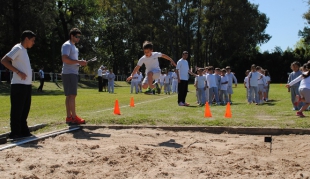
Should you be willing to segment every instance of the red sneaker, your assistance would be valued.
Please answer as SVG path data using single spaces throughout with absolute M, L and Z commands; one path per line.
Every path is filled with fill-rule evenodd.
M 73 121 L 72 116 L 70 117 L 66 117 L 66 124 L 70 124 L 74 122 Z
M 79 117 L 79 116 L 75 116 L 77 117 L 73 118 L 72 122 L 76 124 L 85 124 L 85 120 Z
M 305 117 L 303 113 L 301 112 L 297 112 L 296 115 L 300 117 Z

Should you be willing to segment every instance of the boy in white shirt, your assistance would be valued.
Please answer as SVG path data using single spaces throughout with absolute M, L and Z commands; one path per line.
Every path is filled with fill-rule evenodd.
M 198 104 L 201 106 L 203 106 L 206 102 L 206 98 L 205 94 L 206 88 L 206 79 L 204 75 L 203 77 L 203 73 L 204 69 L 203 68 L 199 68 L 201 69 L 198 69 L 198 76 L 195 77 L 195 81 L 194 85 L 196 88 L 198 100 Z
M 138 84 L 139 90 L 142 94 L 142 82 L 143 76 L 141 72 L 139 71 L 136 73 L 139 75 L 138 80 Z
M 177 93 L 178 91 L 178 80 L 176 72 L 173 72 L 171 78 L 172 76 L 172 93 Z
M 263 104 L 263 94 L 265 91 L 265 83 L 266 85 L 265 80 L 262 70 L 263 69 L 259 66 L 257 66 L 256 69 L 257 72 L 261 74 L 262 77 L 259 79 L 258 80 L 258 88 L 259 102 L 257 103 L 262 104 Z
M 208 75 L 206 77 L 207 82 L 209 90 L 209 103 L 211 104 L 213 100 L 213 96 L 215 99 L 216 104 L 220 104 L 219 103 L 218 88 L 216 84 L 216 78 L 214 74 L 213 73 L 213 67 L 209 67 L 208 70 Z
M 148 90 L 144 93 L 149 94 L 154 94 L 155 90 L 154 89 L 156 86 L 157 93 L 160 93 L 160 89 L 158 84 L 157 83 L 153 84 L 154 79 L 158 79 L 160 75 L 161 70 L 159 66 L 159 63 L 158 58 L 160 57 L 165 59 L 171 62 L 172 65 L 176 66 L 175 62 L 168 56 L 159 52 L 153 52 L 153 44 L 148 41 L 144 41 L 143 46 L 144 56 L 140 58 L 137 65 L 134 69 L 131 75 L 127 79 L 128 82 L 132 79 L 133 75 L 137 73 L 137 72 L 144 63 L 146 69 L 145 73 L 145 77 L 142 83 L 142 87 Z
M 164 77 L 164 90 L 165 94 L 169 94 L 170 96 L 170 77 L 166 71 L 166 73 Z
M 225 74 L 226 74 L 226 70 L 224 69 L 222 69 L 221 72 L 221 78 L 220 85 L 221 83 L 220 89 L 220 93 L 219 97 L 222 104 L 223 105 L 227 104 L 228 102 L 228 95 L 227 91 L 228 85 L 228 79 Z
M 244 80 L 244 86 L 246 89 L 246 98 L 248 102 L 249 99 L 249 89 L 248 76 L 250 72 L 250 70 L 246 70 L 245 74 L 246 76 Z
M 109 74 L 107 75 L 108 81 L 108 92 L 113 94 L 114 92 L 114 86 L 115 74 L 113 73 L 113 69 L 111 69 Z
M 139 91 L 138 86 L 139 80 L 138 82 L 139 78 L 139 76 L 137 73 L 133 75 L 131 82 L 131 93 L 133 93 L 133 88 L 135 88 L 135 92 L 137 95 Z
M 226 68 L 226 72 L 227 72 L 225 76 L 227 76 L 228 80 L 228 85 L 227 92 L 229 96 L 229 102 L 232 104 L 231 96 L 233 93 L 232 85 L 234 80 L 235 84 L 235 87 L 237 87 L 237 80 L 234 74 L 230 72 L 232 71 L 231 70 L 230 66 L 227 66 Z
M 248 76 L 248 80 L 250 92 L 249 95 L 248 103 L 251 104 L 253 101 L 254 100 L 257 106 L 259 102 L 258 87 L 258 81 L 261 77 L 262 79 L 262 75 L 256 71 L 256 66 L 254 63 L 251 67 L 251 71 Z
M 165 74 L 166 73 L 162 72 L 159 77 L 159 80 L 158 81 L 160 85 L 160 89 L 162 90 L 162 88 L 164 85 L 164 80 Z
M 208 74 L 209 76 L 208 72 L 208 68 L 210 67 L 205 67 L 203 72 L 203 76 L 205 76 L 206 80 L 206 91 L 205 89 L 206 102 L 212 103 L 211 102 L 213 101 L 209 101 L 209 85 L 207 79 Z

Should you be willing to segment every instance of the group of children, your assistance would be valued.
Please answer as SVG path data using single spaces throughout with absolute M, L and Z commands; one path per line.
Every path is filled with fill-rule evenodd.
M 222 69 L 218 68 L 215 68 L 215 69 L 211 66 L 203 68 L 197 68 L 197 76 L 195 77 L 195 81 L 194 85 L 196 89 L 196 93 L 197 101 L 198 105 L 203 106 L 207 101 L 211 106 L 213 103 L 219 105 L 224 105 L 228 103 L 232 104 L 231 97 L 233 93 L 232 84 L 235 83 L 235 86 L 237 86 L 237 80 L 235 76 L 231 71 L 231 69 L 228 65 L 227 67 Z
M 178 80 L 177 75 L 173 70 L 169 72 L 167 71 L 169 70 L 163 70 L 158 79 L 157 78 L 157 83 L 159 83 L 160 87 L 160 89 L 164 88 L 164 93 L 170 95 L 171 91 L 173 93 L 177 93 L 178 91 Z
M 138 94 L 140 92 L 142 92 L 142 86 L 141 86 L 142 84 L 143 76 L 141 72 L 139 71 L 137 71 L 137 73 L 133 75 L 131 82 L 131 93 L 133 93 L 133 88 L 135 88 L 135 93 Z
M 261 67 L 254 64 L 251 67 L 251 71 L 249 70 L 246 71 L 246 76 L 244 80 L 244 85 L 246 89 L 246 97 L 249 105 L 250 104 L 255 103 L 256 105 L 263 104 L 265 100 L 267 103 L 269 94 L 269 88 L 271 80 L 268 70 L 265 69 L 265 70 Z

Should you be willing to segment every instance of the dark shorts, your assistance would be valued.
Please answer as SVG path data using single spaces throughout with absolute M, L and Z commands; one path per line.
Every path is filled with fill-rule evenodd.
M 108 79 L 103 78 L 103 86 L 107 86 L 108 82 Z
M 77 95 L 78 76 L 79 75 L 73 74 L 62 74 L 63 87 L 64 87 L 65 96 L 73 95 Z

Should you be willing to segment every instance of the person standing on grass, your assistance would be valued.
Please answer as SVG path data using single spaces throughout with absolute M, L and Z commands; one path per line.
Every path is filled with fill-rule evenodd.
M 296 115 L 300 117 L 305 117 L 303 113 L 308 107 L 310 103 L 310 77 L 309 79 L 310 73 L 310 63 L 307 63 L 305 66 L 307 70 L 307 72 L 305 72 L 286 85 L 287 88 L 291 88 L 294 85 L 300 82 L 299 89 L 298 88 L 299 92 L 300 95 L 296 95 L 297 100 L 296 101 L 297 104 L 294 106 L 298 106 L 300 101 L 304 102 L 303 106 L 296 112 Z
M 101 67 L 98 69 L 98 92 L 103 92 L 103 85 L 102 72 L 103 66 L 99 66 Z
M 291 96 L 291 101 L 293 106 L 293 110 L 297 111 L 298 110 L 300 109 L 301 105 L 301 104 L 296 105 L 298 104 L 295 101 L 296 96 L 299 95 L 300 95 L 299 90 L 300 82 L 298 82 L 293 85 L 290 85 L 289 89 L 288 87 L 288 92 L 290 92 Z M 289 83 L 301 75 L 302 75 L 302 73 L 299 68 L 300 68 L 300 63 L 298 61 L 294 61 L 291 65 L 292 72 L 290 74 L 288 78 L 288 83 Z
M 172 76 L 172 93 L 177 93 L 178 91 L 178 78 L 176 73 L 174 69 L 173 71 Z
M 219 95 L 220 103 L 221 101 L 222 105 L 226 105 L 229 101 L 228 100 L 228 95 L 227 91 L 228 85 L 228 79 L 225 74 L 226 74 L 226 70 L 224 69 L 222 69 L 221 72 L 220 91 Z
M 159 77 L 158 84 L 159 82 L 160 88 L 162 91 L 162 87 L 164 86 L 164 79 L 165 75 L 163 71 L 162 71 Z
M 182 57 L 177 63 L 176 70 L 176 72 L 178 80 L 178 101 L 177 101 L 179 106 L 189 106 L 190 104 L 186 102 L 186 98 L 188 90 L 188 84 L 189 74 L 196 76 L 196 74 L 195 74 L 190 71 L 187 59 L 188 57 L 188 52 L 183 50 Z
M 142 84 L 143 76 L 141 72 L 139 71 L 137 72 L 138 76 L 139 74 L 138 81 L 139 92 L 142 93 Z
M 128 82 L 132 79 L 133 75 L 137 73 L 142 65 L 145 64 L 146 71 L 145 72 L 145 77 L 142 83 L 142 87 L 145 89 L 149 89 L 144 93 L 149 94 L 153 94 L 153 91 L 156 86 L 156 89 L 159 94 L 160 92 L 159 84 L 155 83 L 153 85 L 153 81 L 158 79 L 160 75 L 161 71 L 159 64 L 158 58 L 160 57 L 165 59 L 171 62 L 172 65 L 176 66 L 175 62 L 168 56 L 159 52 L 153 52 L 153 44 L 148 41 L 144 41 L 143 46 L 144 56 L 140 58 L 137 65 L 134 69 L 131 75 L 127 79 Z
M 169 94 L 170 96 L 170 90 L 171 92 L 170 87 L 170 83 L 171 79 L 168 73 L 168 71 L 166 71 L 166 75 L 164 77 L 164 90 L 165 94 Z
M 44 71 L 43 71 L 44 69 L 43 65 L 39 71 L 40 83 L 39 89 L 38 87 L 37 91 L 39 92 L 42 92 L 43 87 L 44 83 Z
M 254 100 L 257 106 L 259 102 L 258 85 L 258 80 L 262 78 L 263 77 L 262 74 L 258 73 L 256 70 L 256 66 L 254 63 L 251 67 L 251 71 L 248 76 L 248 80 L 249 92 L 248 104 L 251 104 Z
M 225 76 L 227 76 L 228 80 L 228 85 L 227 92 L 229 96 L 229 101 L 231 105 L 232 103 L 231 95 L 233 94 L 233 92 L 232 85 L 234 81 L 235 83 L 235 87 L 237 87 L 237 80 L 234 74 L 230 72 L 232 71 L 231 70 L 230 66 L 227 66 L 226 68 L 226 72 L 227 71 Z
M 109 74 L 107 75 L 108 81 L 108 92 L 113 94 L 114 92 L 114 86 L 115 74 L 113 73 L 113 69 L 111 69 Z
M 266 102 L 268 102 L 269 96 L 270 85 L 271 79 L 269 71 L 266 69 L 265 70 L 265 77 L 266 81 L 265 79 L 266 83 L 266 92 L 264 97 Z
M 206 101 L 205 90 L 207 90 L 206 88 L 206 84 L 207 82 L 205 76 L 203 74 L 204 69 L 203 68 L 199 68 L 201 69 L 198 69 L 197 74 L 198 72 L 198 76 L 195 77 L 195 81 L 194 85 L 196 89 L 197 101 L 199 106 L 201 106 L 205 105 Z
M 78 50 L 75 45 L 75 44 L 79 42 L 82 34 L 80 30 L 76 28 L 72 28 L 69 33 L 69 37 L 70 39 L 63 44 L 61 50 L 63 64 L 62 73 L 62 79 L 63 83 L 64 91 L 66 98 L 65 103 L 67 116 L 66 119 L 66 123 L 69 124 L 84 124 L 85 120 L 76 115 L 76 110 L 75 105 L 76 107 L 75 99 L 77 95 L 78 78 L 78 74 L 79 66 L 86 66 L 87 62 L 84 60 L 78 60 L 79 51 Z
M 29 130 L 27 123 L 27 120 L 30 109 L 31 103 L 32 81 L 32 71 L 29 57 L 27 51 L 27 49 L 32 47 L 35 43 L 36 34 L 29 30 L 27 30 L 22 33 L 21 38 L 21 42 L 15 45 L 1 60 L 1 62 L 5 67 L 13 72 L 13 76 L 11 82 L 11 86 L 10 99 L 11 103 L 10 122 L 11 131 L 9 135 L 9 139 L 15 139 L 23 137 L 27 137 L 32 135 Z
M 139 78 L 139 76 L 137 73 L 133 75 L 131 82 L 131 95 L 133 92 L 134 87 L 135 88 L 135 92 L 137 95 L 139 91 L 138 86 L 139 80 L 138 82 Z

